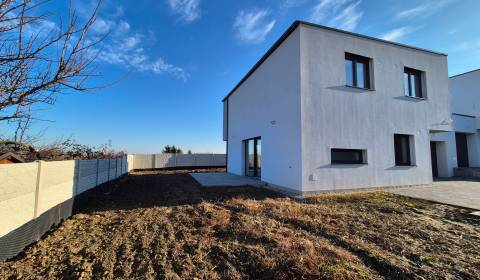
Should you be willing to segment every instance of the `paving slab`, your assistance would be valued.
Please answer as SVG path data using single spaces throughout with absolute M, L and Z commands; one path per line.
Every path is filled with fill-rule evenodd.
M 463 207 L 480 210 L 480 182 L 476 181 L 438 181 L 430 185 L 422 186 L 415 186 L 395 188 L 386 190 L 387 191 L 393 193 L 410 197 L 423 199 L 448 204 Z
M 198 183 L 204 187 L 213 187 L 236 186 L 243 186 L 247 185 L 254 186 L 264 186 L 263 182 L 257 179 L 233 174 L 229 173 L 220 173 L 189 173 Z

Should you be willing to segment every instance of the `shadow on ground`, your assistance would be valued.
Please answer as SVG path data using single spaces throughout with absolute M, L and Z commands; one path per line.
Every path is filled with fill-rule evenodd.
M 279 193 L 250 186 L 234 187 L 217 187 L 207 188 L 203 187 L 188 174 L 189 170 L 183 170 L 181 171 L 147 171 L 128 174 L 117 180 L 105 184 L 97 188 L 91 190 L 75 198 L 74 209 L 74 213 L 89 213 L 93 211 L 128 210 L 137 208 L 160 207 L 166 207 L 197 204 L 203 201 L 217 202 L 238 197 L 250 199 L 262 200 L 268 198 L 280 198 L 286 196 Z

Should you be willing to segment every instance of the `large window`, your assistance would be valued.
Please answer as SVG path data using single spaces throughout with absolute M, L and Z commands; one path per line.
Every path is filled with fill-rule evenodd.
M 261 139 L 262 138 L 258 137 L 250 139 L 244 140 L 245 154 L 245 175 L 248 176 L 261 178 Z
M 369 58 L 347 53 L 345 55 L 345 66 L 346 84 L 347 86 L 371 89 L 370 76 L 370 60 Z
M 395 164 L 398 166 L 410 166 L 412 165 L 412 161 L 411 140 L 412 135 L 399 134 L 395 134 L 394 136 L 395 158 Z
M 404 90 L 405 96 L 413 97 L 418 98 L 423 98 L 424 96 L 422 88 L 422 73 L 421 71 L 409 68 L 405 68 L 404 71 Z
M 331 149 L 331 163 L 334 164 L 361 164 L 365 163 L 364 150 L 354 149 Z

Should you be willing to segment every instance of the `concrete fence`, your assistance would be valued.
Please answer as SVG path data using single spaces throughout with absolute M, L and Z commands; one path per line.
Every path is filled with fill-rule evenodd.
M 14 256 L 27 245 L 40 237 L 52 226 L 71 215 L 74 197 L 105 182 L 115 179 L 128 172 L 127 156 L 118 158 L 86 160 L 55 161 L 51 162 L 40 161 L 29 163 L 9 164 L 0 165 L 0 260 Z
M 50 162 L 40 161 L 30 163 L 10 164 L 0 165 L 0 261 L 17 255 L 28 245 L 37 240 L 54 225 L 71 216 L 74 204 L 75 197 L 90 189 L 116 178 L 132 170 L 184 167 L 218 167 L 226 165 L 226 154 L 188 154 L 184 155 L 166 154 L 152 154 L 148 155 L 130 155 L 118 158 L 104 159 L 57 161 Z
M 184 167 L 221 167 L 226 166 L 226 154 L 138 154 L 136 155 L 129 155 L 128 158 L 129 165 L 128 166 L 129 170 L 154 169 Z

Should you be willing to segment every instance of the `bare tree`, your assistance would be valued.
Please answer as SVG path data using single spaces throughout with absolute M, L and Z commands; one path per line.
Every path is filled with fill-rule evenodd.
M 32 118 L 32 106 L 43 104 L 54 105 L 57 95 L 65 90 L 82 91 L 90 89 L 86 85 L 86 81 L 97 75 L 93 63 L 96 57 L 95 47 L 103 38 L 89 39 L 89 30 L 95 21 L 100 6 L 99 2 L 88 19 L 80 25 L 78 17 L 70 2 L 67 21 L 61 20 L 56 24 L 49 20 L 47 14 L 35 14 L 48 1 L 16 0 L 0 0 L 0 121 L 20 121 L 27 128 Z

